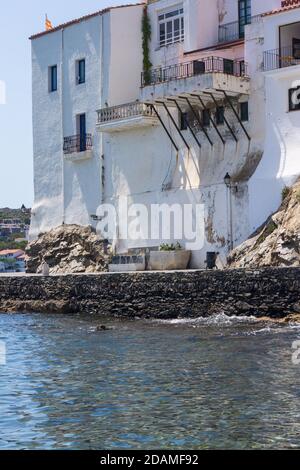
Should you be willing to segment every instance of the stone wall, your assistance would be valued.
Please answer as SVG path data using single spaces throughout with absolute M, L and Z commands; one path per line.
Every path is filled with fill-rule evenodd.
M 49 277 L 29 276 L 0 276 L 0 312 L 11 312 L 96 313 L 100 315 L 112 315 L 134 317 L 172 318 L 206 316 L 222 312 L 231 315 L 248 315 L 278 317 L 283 317 L 293 313 L 300 313 L 300 268 L 264 268 L 257 270 L 200 271 L 141 273 L 125 274 L 74 275 Z

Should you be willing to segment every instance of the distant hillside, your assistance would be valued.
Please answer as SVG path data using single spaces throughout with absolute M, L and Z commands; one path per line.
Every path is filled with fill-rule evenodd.
M 30 225 L 30 209 L 23 210 L 19 209 L 4 208 L 0 208 L 0 220 L 5 219 L 18 219 L 23 223 L 26 225 Z

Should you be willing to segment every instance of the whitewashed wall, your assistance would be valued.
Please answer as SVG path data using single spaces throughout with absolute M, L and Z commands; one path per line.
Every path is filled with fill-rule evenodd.
M 71 224 L 88 225 L 92 223 L 91 214 L 95 214 L 96 210 L 102 199 L 102 156 L 104 152 L 101 135 L 96 130 L 96 110 L 110 103 L 114 104 L 138 98 L 142 65 L 141 42 L 141 18 L 143 5 L 113 10 L 40 37 L 32 41 L 33 108 L 34 150 L 34 173 L 35 199 L 30 234 L 31 239 L 36 238 L 39 234 L 64 223 Z M 68 161 L 63 155 L 63 138 L 77 134 L 76 115 L 86 112 L 87 132 L 93 135 L 93 154 L 91 159 L 77 162 Z M 58 91 L 53 93 L 48 92 L 48 70 L 51 65 L 58 65 Z M 86 59 L 86 84 L 76 85 L 76 60 Z
M 300 135 L 299 131 L 300 125 L 300 111 L 288 112 L 288 90 L 293 86 L 293 82 L 299 80 L 300 74 L 300 66 L 293 66 L 264 73 L 260 73 L 261 67 L 259 69 L 260 78 L 258 83 L 260 87 L 260 94 L 264 93 L 265 111 L 265 131 L 264 154 L 259 166 L 249 183 L 249 210 L 250 228 L 254 230 L 261 225 L 269 215 L 277 209 L 281 201 L 281 193 L 284 186 L 292 184 L 300 174 L 300 161 L 299 157 Z M 296 9 L 288 12 L 265 17 L 263 34 L 264 38 L 263 50 L 267 51 L 279 48 L 279 26 L 300 21 L 300 11 Z M 257 103 L 256 112 L 257 116 L 261 116 L 260 112 L 261 106 Z M 252 57 L 255 57 L 255 51 L 253 51 Z

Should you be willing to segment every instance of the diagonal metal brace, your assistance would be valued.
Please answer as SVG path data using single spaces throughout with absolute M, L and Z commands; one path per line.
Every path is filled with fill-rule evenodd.
M 226 117 L 224 112 L 224 121 L 230 132 L 236 142 L 238 142 L 238 139 L 228 121 Z M 213 94 L 208 92 L 202 92 L 205 94 L 209 95 L 212 99 L 216 107 L 218 108 L 219 106 Z
M 213 143 L 211 139 L 201 121 L 199 117 L 195 111 L 195 110 L 192 105 L 190 101 L 187 97 L 183 96 L 178 97 L 185 100 L 186 100 L 192 112 L 199 124 L 201 129 L 207 138 L 207 139 L 212 147 L 213 145 Z
M 248 133 L 239 115 L 233 105 L 230 98 L 227 94 L 225 90 L 216 90 L 223 93 L 226 99 L 226 100 L 231 108 L 236 117 L 244 132 L 249 141 L 251 140 L 251 138 Z
M 182 134 L 182 133 L 175 120 L 169 110 L 165 103 L 165 102 L 156 101 L 156 103 L 162 105 L 167 113 L 173 124 L 180 136 L 186 146 L 189 151 L 190 149 L 190 147 L 186 140 Z
M 177 152 L 179 151 L 179 149 L 171 135 L 167 128 L 158 112 L 153 104 L 151 104 L 151 109 L 152 109 L 159 120 L 161 124 L 164 129 L 170 140 Z
M 181 116 L 182 114 L 184 119 L 184 120 L 188 128 L 198 145 L 201 150 L 201 144 L 192 128 L 191 127 L 186 117 L 184 116 L 182 111 L 176 99 L 173 99 L 169 98 L 168 100 L 175 103 L 176 106 Z
M 213 126 L 220 138 L 223 144 L 225 145 L 225 140 L 219 130 L 210 112 L 209 112 L 210 122 L 211 122 Z M 199 99 L 200 103 L 205 110 L 209 111 L 201 97 L 200 95 L 192 94 L 190 95 Z

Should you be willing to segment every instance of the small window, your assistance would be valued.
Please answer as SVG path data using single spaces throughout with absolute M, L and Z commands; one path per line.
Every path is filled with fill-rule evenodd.
M 206 109 L 205 108 L 202 112 L 202 123 L 204 127 L 209 127 L 210 125 L 210 110 Z
M 85 83 L 85 59 L 84 59 L 77 61 L 77 68 L 76 66 L 77 72 L 77 84 L 81 84 Z
M 244 102 L 240 103 L 240 116 L 242 121 L 244 122 L 249 121 L 249 107 L 248 102 Z
M 188 115 L 187 113 L 181 113 L 180 118 L 180 129 L 183 130 L 187 130 L 188 128 L 188 127 L 187 123 Z
M 289 111 L 295 111 L 300 110 L 300 87 L 295 88 L 289 89 Z
M 57 65 L 55 65 L 50 67 L 49 68 L 49 90 L 50 92 L 54 92 L 57 91 L 58 87 L 57 70 Z
M 222 106 L 221 106 L 217 108 L 216 113 L 216 123 L 219 125 L 224 124 L 224 120 L 225 108 Z

